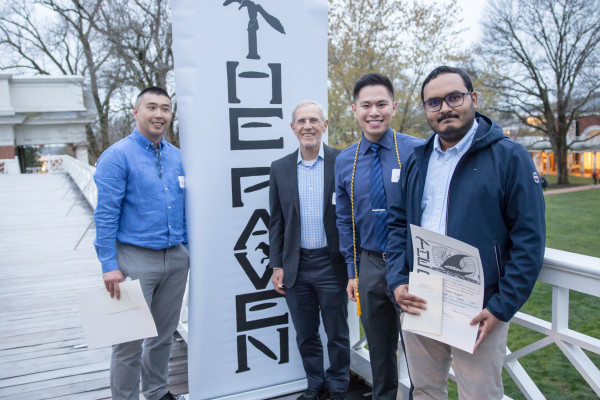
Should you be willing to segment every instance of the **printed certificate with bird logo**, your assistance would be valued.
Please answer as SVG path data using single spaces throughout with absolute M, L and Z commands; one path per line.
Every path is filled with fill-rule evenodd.
M 484 276 L 479 252 L 477 248 L 455 239 L 411 224 L 411 232 L 414 258 L 413 271 L 409 280 L 409 292 L 421 297 L 426 296 L 428 310 L 442 309 L 436 318 L 441 318 L 441 333 L 439 333 L 438 321 L 428 322 L 425 328 L 420 320 L 424 314 L 416 316 L 405 313 L 402 328 L 442 342 L 471 353 L 477 338 L 478 326 L 471 326 L 470 321 L 481 312 L 483 306 L 484 288 Z M 443 279 L 441 297 L 432 290 L 441 277 Z M 432 295 L 427 295 L 428 290 Z

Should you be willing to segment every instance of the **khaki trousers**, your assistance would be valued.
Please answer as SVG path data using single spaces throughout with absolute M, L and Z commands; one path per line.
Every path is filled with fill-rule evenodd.
M 465 400 L 502 399 L 504 394 L 502 379 L 502 373 L 503 363 L 506 352 L 506 344 L 509 323 L 501 322 L 499 326 L 489 335 L 473 354 L 461 350 L 437 341 L 411 332 L 403 331 L 403 336 L 410 378 L 414 386 L 413 400 L 434 400 L 447 399 L 448 374 L 451 364 L 455 373 L 458 389 L 459 398 Z

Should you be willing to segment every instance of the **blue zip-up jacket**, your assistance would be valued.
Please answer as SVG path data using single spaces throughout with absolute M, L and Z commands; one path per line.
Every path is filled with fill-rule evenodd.
M 530 156 L 524 147 L 505 136 L 498 124 L 483 114 L 475 113 L 479 124 L 471 146 L 458 163 L 449 187 L 446 235 L 478 248 L 483 266 L 485 290 L 483 304 L 494 316 L 503 321 L 509 321 L 529 297 L 541 269 L 545 247 L 545 208 L 540 179 Z M 390 206 L 388 222 L 390 231 L 387 258 L 387 282 L 392 293 L 398 286 L 408 283 L 409 272 L 412 268 L 413 258 L 410 224 L 421 226 L 422 211 L 421 206 L 429 159 L 432 154 L 434 135 L 424 145 L 416 148 L 414 153 L 402 169 L 400 194 Z

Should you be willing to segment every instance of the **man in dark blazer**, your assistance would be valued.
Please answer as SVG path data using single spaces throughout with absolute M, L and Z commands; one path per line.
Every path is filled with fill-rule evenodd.
M 270 177 L 270 224 L 269 229 L 270 251 L 270 266 L 273 270 L 272 282 L 276 291 L 285 295 L 297 336 L 297 343 L 308 381 L 308 389 L 297 399 L 301 400 L 332 399 L 345 399 L 349 381 L 349 331 L 347 323 L 347 299 L 345 288 L 348 279 L 345 262 L 338 249 L 338 235 L 336 224 L 334 181 L 334 163 L 339 151 L 322 144 L 321 140 L 328 124 L 322 107 L 314 101 L 304 101 L 297 105 L 292 115 L 291 127 L 298 139 L 300 145 L 298 150 L 272 163 Z M 319 335 L 320 311 L 328 341 L 327 347 L 330 365 L 326 372 L 323 363 L 323 347 Z

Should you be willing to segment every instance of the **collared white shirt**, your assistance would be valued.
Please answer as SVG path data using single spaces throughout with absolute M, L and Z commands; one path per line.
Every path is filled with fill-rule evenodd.
M 317 158 L 313 160 L 307 161 L 303 160 L 300 149 L 298 152 L 297 167 L 298 187 L 300 206 L 301 236 L 301 240 L 300 247 L 307 249 L 316 249 L 328 246 L 323 222 L 324 214 L 324 147 L 321 143 Z
M 421 227 L 446 235 L 448 195 L 449 188 L 452 176 L 459 161 L 471 146 L 478 124 L 476 119 L 473 125 L 464 137 L 453 147 L 443 152 L 439 140 L 437 133 L 433 141 L 434 145 L 432 153 L 429 160 L 421 208 L 422 212 Z

